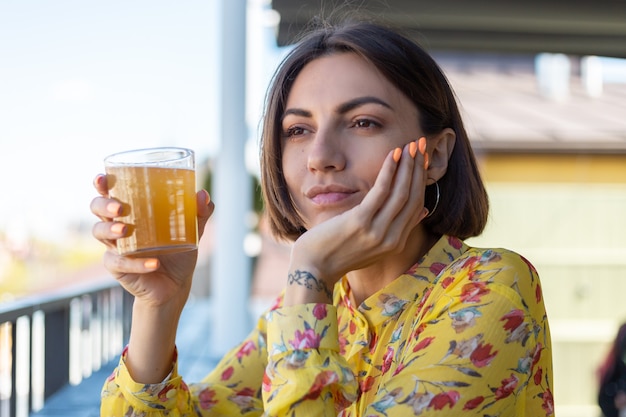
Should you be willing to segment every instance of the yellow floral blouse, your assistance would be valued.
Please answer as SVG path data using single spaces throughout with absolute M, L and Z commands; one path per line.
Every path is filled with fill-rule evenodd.
M 347 279 L 340 280 L 335 287 L 333 305 L 317 304 L 282 307 L 280 297 L 244 342 L 231 351 L 202 382 L 186 384 L 178 374 L 175 359 L 172 373 L 163 383 L 150 385 L 136 383 L 131 379 L 122 357 L 119 365 L 102 388 L 101 416 L 365 416 L 549 416 L 554 415 L 550 334 L 538 276 L 533 266 L 521 256 L 508 250 L 471 248 L 458 239 L 444 236 L 420 262 L 359 306 L 353 305 Z

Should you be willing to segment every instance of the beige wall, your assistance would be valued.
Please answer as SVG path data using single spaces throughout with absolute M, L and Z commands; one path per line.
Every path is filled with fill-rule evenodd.
M 595 398 L 596 384 L 594 372 L 622 320 L 626 320 L 626 304 L 623 300 L 626 293 L 626 155 L 564 155 L 517 154 L 481 156 L 480 161 L 492 204 L 491 216 L 485 234 L 468 242 L 478 246 L 503 246 L 520 252 L 536 266 L 541 276 L 553 337 L 555 399 L 559 416 L 581 416 L 596 417 Z

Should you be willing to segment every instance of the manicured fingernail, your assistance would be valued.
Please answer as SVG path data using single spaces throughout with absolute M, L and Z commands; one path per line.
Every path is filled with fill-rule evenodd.
M 107 209 L 109 212 L 110 213 L 116 216 L 120 214 L 121 210 L 121 204 L 117 202 L 111 202 L 107 204 Z
M 418 146 L 416 142 L 411 142 L 409 145 L 409 152 L 411 157 L 414 158 L 416 154 Z
M 111 231 L 116 234 L 122 234 L 125 232 L 126 226 L 125 224 L 121 223 L 114 223 L 111 227 Z
M 423 155 L 425 154 L 426 150 L 426 139 L 425 137 L 421 137 L 418 141 L 418 145 L 420 153 Z
M 400 160 L 402 152 L 402 150 L 401 148 L 397 148 L 394 150 L 393 157 L 394 161 L 397 162 Z
M 203 190 L 205 195 L 205 205 L 207 205 L 211 202 L 211 198 L 209 193 L 207 192 L 209 191 Z
M 429 166 L 429 157 L 428 153 L 425 153 L 424 156 L 424 169 L 427 170 Z
M 104 179 L 104 175 L 97 175 L 94 180 L 94 184 L 97 188 L 99 186 L 103 183 Z
M 158 266 L 158 261 L 155 259 L 148 259 L 144 261 L 144 267 L 147 269 L 156 269 Z

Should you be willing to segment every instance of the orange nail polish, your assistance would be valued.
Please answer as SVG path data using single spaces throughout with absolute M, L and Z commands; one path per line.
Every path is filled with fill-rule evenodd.
M 121 209 L 121 205 L 117 202 L 112 202 L 107 204 L 107 209 L 111 214 L 116 215 L 116 216 L 120 214 Z
M 424 155 L 426 151 L 426 139 L 425 137 L 421 137 L 418 141 L 419 150 L 422 155 Z
M 402 152 L 402 150 L 401 148 L 397 148 L 394 150 L 393 157 L 394 161 L 398 162 L 400 160 Z
M 123 234 L 125 230 L 125 225 L 121 223 L 116 223 L 111 226 L 111 231 L 116 234 Z
M 411 157 L 414 158 L 416 154 L 418 145 L 417 144 L 416 142 L 411 142 L 409 145 L 409 152 Z
M 428 153 L 425 153 L 424 156 L 424 169 L 427 170 L 429 166 L 429 157 Z
M 149 259 L 144 262 L 144 267 L 148 269 L 156 269 L 158 265 L 158 261 L 155 259 Z

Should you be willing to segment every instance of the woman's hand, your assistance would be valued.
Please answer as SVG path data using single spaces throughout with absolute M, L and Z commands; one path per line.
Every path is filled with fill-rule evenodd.
M 285 305 L 300 302 L 329 302 L 332 295 L 332 289 L 336 281 L 347 272 L 363 268 L 389 255 L 403 250 L 410 234 L 428 213 L 424 206 L 427 160 L 425 137 L 418 142 L 410 142 L 401 152 L 397 149 L 389 153 L 384 161 L 374 185 L 359 205 L 312 228 L 302 235 L 294 244 L 292 251 Z M 304 300 L 293 293 L 303 288 L 309 289 L 308 299 Z
M 93 236 L 105 244 L 107 249 L 104 255 L 104 266 L 120 283 L 128 292 L 147 305 L 156 307 L 174 301 L 181 307 L 186 302 L 191 286 L 191 279 L 197 260 L 197 250 L 158 256 L 154 258 L 141 258 L 125 257 L 118 254 L 116 248 L 116 239 L 124 237 L 128 228 L 125 224 L 113 220 L 120 212 L 122 206 L 117 200 L 109 198 L 106 176 L 101 174 L 94 179 L 94 185 L 100 196 L 93 199 L 90 207 L 92 212 L 102 220 L 93 226 Z M 205 225 L 214 210 L 214 205 L 205 189 L 197 192 L 197 202 L 199 237 L 203 233 Z

